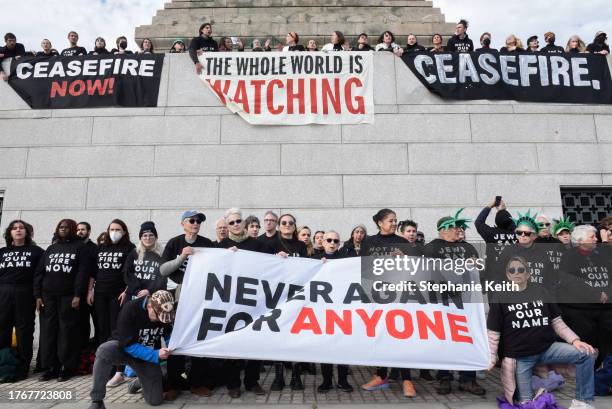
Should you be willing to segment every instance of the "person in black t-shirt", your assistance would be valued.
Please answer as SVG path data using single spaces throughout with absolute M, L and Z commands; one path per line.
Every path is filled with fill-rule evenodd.
M 88 53 L 91 55 L 104 55 L 109 54 L 111 53 L 107 50 L 106 45 L 105 39 L 101 37 L 97 37 L 95 41 L 94 47 L 95 48 Z
M 448 40 L 446 47 L 447 51 L 465 53 L 470 52 L 474 50 L 474 46 L 472 40 L 468 37 L 467 33 L 468 23 L 464 18 L 457 23 L 456 28 L 455 34 Z
M 69 47 L 61 51 L 60 56 L 73 56 L 86 55 L 88 51 L 83 47 L 78 46 L 78 42 L 79 36 L 75 31 L 70 31 L 67 36 L 69 43 Z
M 527 47 L 526 51 L 533 53 L 539 52 L 539 45 L 538 36 L 535 35 L 531 36 L 527 39 Z
M 25 48 L 22 43 L 17 43 L 16 36 L 12 33 L 6 33 L 4 37 L 5 42 L 5 46 L 0 47 L 0 78 L 4 80 L 8 80 L 7 74 L 3 72 L 2 65 L 2 60 L 6 58 L 13 58 L 17 59 L 26 54 Z
M 205 215 L 195 210 L 186 210 L 180 217 L 183 234 L 176 236 L 168 241 L 164 249 L 162 258 L 163 262 L 160 271 L 163 276 L 169 278 L 168 285 L 168 291 L 175 292 L 177 301 L 180 297 L 180 284 L 182 284 L 189 257 L 193 252 L 194 247 L 214 247 L 212 241 L 205 237 L 199 235 L 202 224 L 206 219 Z M 191 358 L 191 371 L 189 375 L 189 384 L 191 392 L 197 395 L 206 397 L 210 396 L 213 383 L 210 369 L 212 364 L 221 361 L 205 358 Z M 168 362 L 168 387 L 165 396 L 166 400 L 175 400 L 183 387 L 184 381 L 182 375 L 185 370 L 185 357 L 181 355 L 173 355 Z
M 0 249 L 0 349 L 11 347 L 13 328 L 15 328 L 19 366 L 15 378 L 15 382 L 27 378 L 33 354 L 33 339 L 35 320 L 35 300 L 33 294 L 34 273 L 43 253 L 42 249 L 34 244 L 25 223 L 21 220 L 13 220 L 8 225 L 3 236 L 7 246 Z
M 368 42 L 368 37 L 366 33 L 362 33 L 358 36 L 357 45 L 351 49 L 353 50 L 351 51 L 373 51 L 373 47 L 370 46 Z
M 506 38 L 505 42 L 505 46 L 500 49 L 500 53 L 516 53 L 524 51 L 523 43 L 522 43 L 521 39 L 516 36 L 513 33 Z
M 310 257 L 315 253 L 312 240 L 311 241 L 311 236 L 312 234 L 310 228 L 307 226 L 302 226 L 298 227 L 297 232 L 298 239 L 306 244 L 308 256 Z
M 113 339 L 105 342 L 97 349 L 93 372 L 93 378 L 92 389 L 90 394 L 92 403 L 89 409 L 106 409 L 103 401 L 106 395 L 106 378 L 114 365 L 128 365 L 133 368 L 138 378 L 132 381 L 139 386 L 133 389 L 141 389 L 144 399 L 149 405 L 156 406 L 163 403 L 163 385 L 160 361 L 169 359 L 170 353 L 168 348 L 161 348 L 161 338 L 165 340 L 167 345 L 170 328 L 175 316 L 174 299 L 170 293 L 164 290 L 158 290 L 151 295 L 129 301 L 124 305 L 118 317 L 117 328 L 113 335 Z
M 245 220 L 245 228 L 250 236 L 256 239 L 257 239 L 259 235 L 259 231 L 261 227 L 260 223 L 259 218 L 253 215 L 249 215 Z
M 228 226 L 223 217 L 222 217 L 217 220 L 215 230 L 216 240 L 212 242 L 214 246 L 218 246 L 218 244 L 228 237 Z
M 534 398 L 532 383 L 533 368 L 537 365 L 551 363 L 557 364 L 564 363 L 574 364 L 576 368 L 576 399 L 572 404 L 572 408 L 592 408 L 583 404 L 591 404 L 593 400 L 594 384 L 593 368 L 595 351 L 592 346 L 582 341 L 562 320 L 560 311 L 556 304 L 546 302 L 547 297 L 545 290 L 534 289 L 530 284 L 529 270 L 526 260 L 521 257 L 515 256 L 510 259 L 505 267 L 506 279 L 518 286 L 518 291 L 493 296 L 487 320 L 491 358 L 490 368 L 494 368 L 497 358 L 497 351 L 500 340 L 503 345 L 502 381 L 507 388 L 508 380 L 504 380 L 505 367 L 512 368 L 511 360 L 515 361 L 515 377 L 519 403 L 526 403 Z M 555 341 L 558 335 L 566 343 Z
M 539 52 L 546 53 L 553 53 L 560 54 L 565 52 L 563 48 L 563 47 L 555 45 L 556 37 L 555 33 L 549 31 L 544 34 L 544 38 L 547 45 L 539 50 L 541 51 Z
M 58 51 L 52 48 L 52 45 L 49 39 L 43 39 L 41 42 L 41 51 L 36 52 L 35 56 L 38 57 L 52 56 L 56 56 L 59 55 Z
M 81 344 L 85 346 L 89 343 L 91 329 L 90 322 L 90 315 L 94 325 L 94 339 L 96 346 L 98 343 L 98 333 L 97 318 L 95 312 L 91 306 L 87 301 L 87 291 L 80 297 L 83 301 L 80 307 L 81 316 L 80 333 L 82 339 Z M 89 260 L 88 264 L 92 267 L 88 272 L 88 284 L 95 275 L 95 270 L 97 250 L 97 245 L 90 239 L 91 229 L 91 225 L 87 222 L 79 222 L 77 225 L 77 236 L 85 242 L 85 247 L 88 253 Z
M 263 241 L 267 244 L 271 245 L 277 241 L 279 234 L 277 230 L 278 222 L 278 215 L 270 210 L 265 213 L 264 217 L 263 222 L 264 233 L 258 237 L 258 240 Z
M 47 381 L 56 378 L 60 381 L 66 381 L 73 376 L 78 366 L 82 347 L 79 332 L 81 317 L 80 307 L 85 302 L 84 295 L 87 290 L 88 275 L 92 268 L 90 253 L 83 242 L 76 234 L 77 225 L 75 221 L 70 219 L 63 219 L 58 224 L 55 230 L 56 241 L 46 249 L 37 267 L 34 282 L 34 294 L 41 323 L 40 340 L 42 367 L 49 369 L 41 376 L 40 381 Z
M 199 27 L 198 36 L 193 38 L 192 39 L 189 46 L 189 55 L 195 66 L 196 74 L 200 75 L 203 68 L 202 64 L 198 61 L 198 56 L 205 52 L 214 52 L 218 51 L 219 47 L 218 43 L 212 38 L 212 25 L 209 23 L 204 23 Z
M 587 46 L 587 52 L 591 53 L 595 53 L 605 55 L 609 55 L 610 51 L 608 44 L 606 43 L 607 39 L 607 34 L 602 31 L 598 31 L 595 36 L 593 42 Z

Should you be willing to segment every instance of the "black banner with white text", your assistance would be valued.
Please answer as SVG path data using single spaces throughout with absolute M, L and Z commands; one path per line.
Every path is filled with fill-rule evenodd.
M 9 84 L 31 108 L 43 109 L 106 107 L 118 106 L 123 107 L 155 107 L 157 104 L 164 54 L 122 55 L 94 55 L 70 57 L 47 57 L 25 58 L 12 61 Z
M 596 104 L 612 104 L 612 81 L 606 56 L 590 54 L 557 54 L 523 53 L 501 54 L 494 52 L 474 52 L 472 53 L 420 53 L 404 54 L 401 58 L 422 83 L 431 91 L 445 99 L 468 100 L 511 100 L 537 102 Z

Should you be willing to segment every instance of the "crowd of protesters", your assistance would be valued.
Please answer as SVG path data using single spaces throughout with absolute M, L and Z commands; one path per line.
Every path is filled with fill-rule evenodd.
M 480 257 L 475 247 L 464 239 L 470 220 L 461 217 L 461 210 L 437 221 L 438 236 L 426 244 L 416 222 L 410 220 L 398 221 L 395 211 L 383 208 L 373 216 L 372 229 L 363 224 L 356 225 L 345 242 L 335 230 L 315 230 L 299 223 L 294 215 L 266 212 L 261 220 L 255 215 L 245 217 L 239 209 L 231 208 L 215 224 L 215 241 L 199 235 L 206 215 L 193 210 L 184 212 L 176 221 L 182 232 L 161 246 L 154 221 L 143 221 L 136 239 L 123 221 L 115 218 L 93 243 L 89 223 L 65 219 L 58 222 L 50 245 L 45 251 L 34 243 L 34 227 L 21 219 L 10 222 L 4 234 L 6 245 L 0 252 L 0 350 L 10 347 L 13 327 L 16 335 L 16 352 L 19 362 L 12 380 L 27 379 L 33 357 L 33 339 L 36 311 L 40 319 L 40 339 L 35 371 L 41 371 L 40 381 L 65 381 L 76 375 L 87 341 L 98 346 L 93 371 L 92 408 L 103 408 L 106 390 L 128 382 L 129 393 L 141 393 L 152 406 L 176 398 L 184 389 L 200 396 L 210 396 L 215 388 L 226 386 L 232 399 L 240 396 L 242 383 L 248 393 L 264 394 L 259 378 L 263 361 L 185 357 L 171 354 L 161 341 L 172 336 L 172 319 L 189 257 L 197 247 L 241 249 L 287 257 L 305 257 L 327 260 L 349 257 L 397 255 L 460 259 Z M 511 300 L 491 302 L 488 322 L 492 368 L 500 357 L 505 388 L 513 391 L 508 397 L 524 403 L 540 395 L 532 389 L 531 378 L 535 365 L 568 363 L 576 366 L 576 399 L 571 408 L 593 408 L 595 373 L 609 355 L 612 330 L 612 305 L 609 300 L 609 275 L 612 270 L 612 216 L 601 220 L 598 229 L 590 225 L 575 226 L 569 219 L 551 220 L 543 214 L 517 213 L 513 219 L 503 200 L 497 198 L 481 210 L 473 225 L 487 245 L 485 278 L 518 283 L 521 289 Z M 360 387 L 369 392 L 388 388 L 390 380 L 399 380 L 404 396 L 417 396 L 409 368 L 376 368 L 372 379 Z M 302 374 L 315 371 L 313 363 L 267 362 L 275 368 L 271 391 L 283 390 L 287 377 L 292 390 L 304 390 Z M 338 365 L 335 383 L 332 364 L 321 364 L 322 382 L 317 389 L 322 394 L 335 387 L 350 394 L 349 366 Z M 451 393 L 452 372 L 438 369 L 435 379 L 428 369 L 421 369 L 420 378 L 436 382 L 439 395 Z M 460 371 L 458 390 L 482 396 L 487 392 L 478 384 L 476 372 Z M 531 318 L 536 305 L 538 317 L 547 317 L 537 325 L 515 325 L 514 309 L 520 303 L 523 315 Z M 563 292 L 582 291 L 588 298 L 587 304 L 561 300 Z M 559 303 L 539 299 L 541 292 L 559 294 Z M 496 208 L 495 225 L 486 223 L 492 210 Z M 94 322 L 94 338 L 89 341 L 90 322 Z M 165 376 L 158 364 L 167 360 Z M 561 271 L 573 280 L 562 279 Z M 543 250 L 534 244 L 546 244 Z
M 191 39 L 188 48 L 182 39 L 175 40 L 167 53 L 188 53 L 196 66 L 196 72 L 202 72 L 197 57 L 204 52 L 225 52 L 250 50 L 255 52 L 272 51 L 322 51 L 326 52 L 343 51 L 389 51 L 399 56 L 405 53 L 444 52 L 499 51 L 491 47 L 493 37 L 487 31 L 479 37 L 479 47 L 475 47 L 473 40 L 467 34 L 468 22 L 463 19 L 457 23 L 455 34 L 448 39 L 445 46 L 442 34 L 434 34 L 431 39 L 431 47 L 427 48 L 419 44 L 415 34 L 408 34 L 405 47 L 400 45 L 391 31 L 384 31 L 377 39 L 375 45 L 371 45 L 367 32 L 359 34 L 354 45 L 339 31 L 332 32 L 328 42 L 320 47 L 314 39 L 308 39 L 305 46 L 300 43 L 300 35 L 295 32 L 288 32 L 284 42 L 279 42 L 273 49 L 272 39 L 268 38 L 263 42 L 254 38 L 247 49 L 239 37 L 222 37 L 218 41 L 213 38 L 212 23 L 205 23 L 200 26 L 197 36 Z M 3 58 L 19 58 L 25 56 L 50 56 L 59 55 L 64 56 L 114 54 L 147 54 L 156 52 L 152 40 L 148 38 L 141 39 L 136 52 L 128 50 L 128 39 L 124 36 L 117 37 L 114 48 L 109 51 L 104 38 L 97 37 L 89 53 L 86 48 L 78 45 L 78 32 L 70 31 L 67 36 L 69 46 L 61 51 L 55 50 L 48 39 L 42 39 L 40 51 L 26 51 L 24 44 L 18 43 L 14 33 L 5 33 L 5 46 L 0 48 L 0 64 Z M 556 37 L 554 32 L 546 32 L 543 36 L 545 44 L 541 49 L 538 35 L 532 35 L 524 42 L 514 34 L 509 35 L 499 53 L 527 52 L 532 53 L 594 53 L 606 55 L 610 52 L 606 32 L 598 31 L 589 45 L 577 35 L 573 35 L 569 38 L 565 47 L 556 45 Z M 0 77 L 6 79 L 6 75 L 0 66 Z

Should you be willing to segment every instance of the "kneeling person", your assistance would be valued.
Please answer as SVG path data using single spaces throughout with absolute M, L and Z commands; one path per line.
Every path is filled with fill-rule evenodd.
M 119 314 L 116 331 L 113 335 L 113 339 L 102 344 L 97 351 L 93 371 L 93 381 L 92 390 L 90 394 L 92 401 L 91 409 L 105 409 L 103 401 L 105 396 L 107 378 L 113 366 L 126 364 L 133 368 L 139 378 L 134 382 L 141 382 L 144 399 L 147 403 L 154 406 L 159 405 L 163 402 L 162 372 L 160 366 L 160 361 L 168 359 L 169 349 L 160 347 L 162 336 L 167 338 L 170 332 L 170 325 L 174 318 L 174 298 L 168 291 L 159 290 L 152 295 L 130 301 L 125 304 Z

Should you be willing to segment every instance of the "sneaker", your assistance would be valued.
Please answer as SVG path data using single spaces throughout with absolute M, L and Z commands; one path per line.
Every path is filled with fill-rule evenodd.
M 592 402 L 588 402 L 580 401 L 576 399 L 572 400 L 572 405 L 567 409 L 595 409 L 595 406 L 592 405 Z
M 344 392 L 349 393 L 353 392 L 354 388 L 348 383 L 349 382 L 345 380 L 343 381 L 339 381 L 336 387 Z
M 317 392 L 320 393 L 326 393 L 330 391 L 333 387 L 333 386 L 331 382 L 325 382 L 325 381 L 317 387 Z
M 118 386 L 128 381 L 127 377 L 121 372 L 116 372 L 114 376 L 107 382 L 106 387 L 113 388 Z
M 361 386 L 361 388 L 367 391 L 374 391 L 378 390 L 387 389 L 389 388 L 389 385 L 388 378 L 382 379 L 379 375 L 375 375 L 370 381 L 365 384 Z
M 285 387 L 285 383 L 283 378 L 279 377 L 275 377 L 271 385 L 270 391 L 280 391 Z
M 136 378 L 130 382 L 127 389 L 127 393 L 130 394 L 137 394 L 141 391 L 142 387 L 142 386 L 138 378 Z
M 436 390 L 439 395 L 447 395 L 451 393 L 451 383 L 450 379 L 441 379 L 438 386 Z
M 403 396 L 411 398 L 416 397 L 416 391 L 413 384 L 410 380 L 404 380 L 402 384 Z
M 103 401 L 92 401 L 92 402 L 88 409 L 106 409 Z
M 476 381 L 471 381 L 469 382 L 460 383 L 459 386 L 459 390 L 467 392 L 477 396 L 482 396 L 486 394 L 486 390 L 479 385 Z
M 67 381 L 73 377 L 74 376 L 74 372 L 68 369 L 64 368 L 62 368 L 59 373 L 58 378 L 58 382 L 63 382 Z

